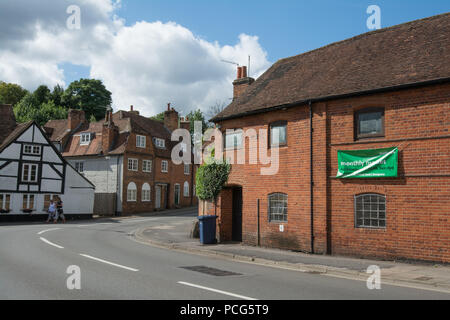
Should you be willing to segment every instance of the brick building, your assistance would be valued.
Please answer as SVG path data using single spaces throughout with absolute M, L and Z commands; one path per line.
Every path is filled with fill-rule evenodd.
M 235 129 L 232 137 L 225 135 L 225 149 L 242 149 L 247 152 L 245 164 L 233 164 L 229 180 L 218 201 L 218 225 L 217 234 L 220 241 L 241 240 L 247 244 L 281 248 L 317 253 L 393 259 L 405 259 L 450 262 L 450 14 L 444 14 L 367 33 L 296 56 L 280 60 L 255 81 L 247 77 L 244 69 L 239 69 L 232 103 L 212 119 L 224 133 L 228 129 Z M 336 178 L 338 170 L 338 151 L 353 150 L 375 150 L 389 147 L 398 147 L 398 171 L 396 177 L 384 178 Z M 279 152 L 279 167 L 276 175 L 261 175 L 260 169 L 269 165 L 249 164 L 250 140 L 244 134 L 254 128 L 257 138 L 266 140 L 267 153 L 271 154 L 275 149 Z M 199 214 L 215 212 L 212 204 L 200 205 Z M 276 130 L 278 141 L 270 139 Z M 260 129 L 267 129 L 268 135 L 261 134 Z
M 64 158 L 96 186 L 95 195 L 94 214 L 129 214 L 195 205 L 197 201 L 194 192 L 195 165 L 186 164 L 175 165 L 171 160 L 172 148 L 178 143 L 171 141 L 171 132 L 180 127 L 189 129 L 189 122 L 180 119 L 177 112 L 169 106 L 165 114 L 164 123 L 141 116 L 131 105 L 130 111 L 121 110 L 115 113 L 108 111 L 104 119 L 97 122 L 90 122 L 85 119 L 84 111 L 78 110 L 70 110 L 67 120 L 51 120 L 44 126 L 51 140 L 55 145 L 60 147 Z

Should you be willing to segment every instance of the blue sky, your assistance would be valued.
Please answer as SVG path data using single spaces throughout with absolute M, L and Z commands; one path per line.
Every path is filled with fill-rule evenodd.
M 232 0 L 159 0 L 144 1 L 140 0 L 122 0 L 122 7 L 117 12 L 119 16 L 126 19 L 126 24 L 130 25 L 141 20 L 152 21 L 159 20 L 163 22 L 174 21 L 189 29 L 197 35 L 209 41 L 218 41 L 222 43 L 232 43 L 236 41 L 236 37 L 241 33 L 259 36 L 260 42 L 269 54 L 269 60 L 274 62 L 278 59 L 308 51 L 330 43 L 348 38 L 369 31 L 366 26 L 367 16 L 366 9 L 370 4 L 377 4 L 381 9 L 382 28 L 450 11 L 450 0 L 391 0 L 387 1 L 333 0 L 306 1 L 302 0 L 281 0 L 277 1 L 259 0 L 248 0 L 244 1 Z
M 379 0 L 374 1 L 356 0 L 282 0 L 276 1 L 258 0 L 119 0 L 90 0 L 16 0 L 0 2 L 0 80 L 17 83 L 32 91 L 42 83 L 52 87 L 57 84 L 65 86 L 81 78 L 99 78 L 112 93 L 114 109 L 127 108 L 132 104 L 145 115 L 150 115 L 163 111 L 168 101 L 179 110 L 186 113 L 195 108 L 205 110 L 217 103 L 228 103 L 232 95 L 232 83 L 236 74 L 236 66 L 224 64 L 221 60 L 232 60 L 244 65 L 251 54 L 251 76 L 257 77 L 279 59 L 295 55 L 369 31 L 366 24 L 370 15 L 365 12 L 370 4 L 380 6 L 382 28 L 443 13 L 450 12 L 450 0 Z M 79 6 L 81 14 L 81 28 L 74 30 L 67 27 L 66 22 L 69 16 L 65 9 L 73 5 Z

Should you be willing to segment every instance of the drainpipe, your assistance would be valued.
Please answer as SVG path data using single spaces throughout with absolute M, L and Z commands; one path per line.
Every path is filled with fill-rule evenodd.
M 314 210 L 313 205 L 314 207 L 313 194 L 313 188 L 314 184 L 313 177 L 313 121 L 312 104 L 310 99 L 309 103 L 309 107 L 310 129 L 310 210 L 311 240 L 311 253 L 314 254 Z

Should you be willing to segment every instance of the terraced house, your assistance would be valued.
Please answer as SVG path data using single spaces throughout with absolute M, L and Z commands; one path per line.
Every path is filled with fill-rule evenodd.
M 194 181 L 195 167 L 191 164 L 185 164 L 175 165 L 171 160 L 171 152 L 176 143 L 171 141 L 171 132 L 180 127 L 189 129 L 189 122 L 180 119 L 177 112 L 169 105 L 165 115 L 164 123 L 152 120 L 142 116 L 131 106 L 129 111 L 107 112 L 103 120 L 96 122 L 86 122 L 84 112 L 80 110 L 70 110 L 67 120 L 51 120 L 45 125 L 45 129 L 55 145 L 60 147 L 63 155 L 77 170 L 96 185 L 94 210 L 96 214 L 113 214 L 122 215 L 194 205 L 196 201 L 194 194 Z
M 244 133 L 253 128 L 260 139 L 266 139 L 269 154 L 276 148 L 279 153 L 279 169 L 275 175 L 260 175 L 260 168 L 268 165 L 256 164 L 233 164 L 229 180 L 218 201 L 218 236 L 221 241 L 236 240 L 251 244 L 310 252 L 392 259 L 405 259 L 450 262 L 450 15 L 448 13 L 367 33 L 277 62 L 255 81 L 245 76 L 245 70 L 239 69 L 232 103 L 212 120 L 224 131 L 234 129 L 233 138 L 225 139 L 225 148 L 250 150 Z M 270 138 L 276 130 L 279 138 L 275 141 Z M 269 131 L 267 136 L 259 135 L 260 129 Z M 205 212 L 214 212 L 213 206 L 207 205 Z

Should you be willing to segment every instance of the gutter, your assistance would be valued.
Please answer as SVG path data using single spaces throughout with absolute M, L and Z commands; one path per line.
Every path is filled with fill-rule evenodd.
M 312 104 L 311 99 L 308 104 L 309 105 L 310 135 L 310 229 L 311 227 L 310 232 L 311 253 L 314 254 L 314 208 L 313 189 L 314 185 L 313 174 L 313 121 Z

